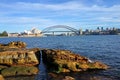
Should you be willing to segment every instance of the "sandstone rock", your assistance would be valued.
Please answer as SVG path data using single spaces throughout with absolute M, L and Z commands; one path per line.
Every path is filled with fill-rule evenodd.
M 39 61 L 36 56 L 37 53 L 33 50 L 25 49 L 26 50 L 21 50 L 7 51 L 0 52 L 0 64 L 2 64 L 10 66 L 21 65 L 26 66 L 27 65 L 28 66 L 32 66 L 40 64 L 39 63 Z
M 47 74 L 54 78 L 58 76 L 54 73 L 49 73 Z
M 8 66 L 4 65 L 0 65 L 0 71 L 6 68 L 8 68 Z
M 73 77 L 69 76 L 65 76 L 65 78 L 61 80 L 75 80 Z
M 29 75 L 36 74 L 38 71 L 35 66 L 39 64 L 41 59 L 40 58 L 40 53 L 38 48 L 28 49 L 24 48 L 26 47 L 26 43 L 17 41 L 19 42 L 11 42 L 7 44 L 0 44 L 0 67 L 1 65 L 0 69 L 3 71 L 1 72 L 4 76 L 8 76 L 23 75 Z M 43 61 L 47 67 L 47 70 L 51 72 L 57 72 L 55 73 L 66 72 L 72 72 L 85 71 L 89 69 L 107 69 L 108 67 L 108 66 L 100 62 L 94 62 L 85 57 L 81 56 L 77 54 L 72 53 L 71 51 L 65 50 L 61 50 L 47 49 L 43 49 L 42 52 Z M 69 80 L 67 79 L 73 80 L 65 76 L 65 80 Z M 35 72 L 34 70 L 35 68 Z
M 33 67 L 39 64 L 40 63 L 39 59 L 40 61 L 40 55 L 39 50 L 38 48 L 26 49 L 25 46 L 26 48 L 26 43 L 19 41 L 15 42 L 11 42 L 7 44 L 0 44 L 0 66 L 1 74 L 4 76 L 9 76 L 24 75 L 31 75 L 36 74 L 38 73 L 38 69 L 37 67 Z
M 0 44 L 0 48 L 25 48 L 27 44 L 25 42 L 17 41 L 16 42 L 14 41 L 12 42 L 11 42 L 7 44 Z
M 18 50 L 22 48 L 25 48 L 26 47 L 26 43 L 24 42 L 19 41 L 15 42 L 14 41 L 7 44 L 0 44 L 0 52 L 8 50 Z
M 4 80 L 3 76 L 1 74 L 0 76 L 0 80 Z
M 25 66 L 27 67 L 23 66 L 25 67 L 21 66 L 15 66 L 17 67 L 13 67 L 7 68 L 1 71 L 1 74 L 6 77 L 8 76 L 12 76 L 23 75 L 34 75 L 38 73 L 38 68 L 36 67 L 31 67 Z
M 15 41 L 11 42 L 7 44 L 9 47 L 13 47 L 24 48 L 26 47 L 26 43 L 24 42 L 19 41 L 15 42 L 13 42 Z
M 77 54 L 72 53 L 71 51 L 65 50 L 58 50 L 48 49 L 44 49 L 42 50 L 43 56 L 43 60 L 47 67 L 49 71 L 58 72 L 58 73 L 61 72 L 72 72 L 85 71 L 89 69 L 107 69 L 108 67 L 108 66 L 100 62 L 93 62 L 88 59 L 88 58 L 81 56 Z
M 5 77 L 5 80 L 35 80 L 36 76 L 37 75 L 29 75 L 31 76 L 27 75 L 29 76 L 15 76 Z

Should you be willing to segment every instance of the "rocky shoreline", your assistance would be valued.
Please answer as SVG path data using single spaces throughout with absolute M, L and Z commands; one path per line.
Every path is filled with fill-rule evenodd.
M 26 47 L 27 44 L 24 42 L 19 41 L 15 42 L 11 42 L 7 44 L 0 44 L 0 72 L 2 77 L 0 80 L 4 80 L 3 77 L 17 76 L 21 76 L 21 75 L 25 76 L 34 75 L 38 74 L 39 71 L 38 66 L 40 63 L 40 51 L 41 49 L 42 53 L 43 62 L 47 69 L 49 75 L 49 72 L 51 76 L 51 73 L 59 73 L 74 72 L 78 72 L 90 70 L 99 70 L 104 69 L 102 70 L 108 69 L 108 66 L 105 64 L 101 62 L 96 62 L 92 61 L 86 57 L 76 54 L 68 50 L 45 49 L 36 48 L 28 49 Z M 67 76 L 62 80 L 68 80 L 70 77 L 70 80 L 74 80 L 74 78 Z
M 65 72 L 77 72 L 84 71 L 92 69 L 106 69 L 109 67 L 101 62 L 96 61 L 98 62 L 96 62 L 92 61 L 87 58 L 74 53 L 68 50 L 58 50 L 48 49 L 44 50 L 46 49 L 42 50 L 43 54 L 43 61 L 47 67 L 50 72 L 52 71 L 53 72 L 58 72 L 56 73 Z

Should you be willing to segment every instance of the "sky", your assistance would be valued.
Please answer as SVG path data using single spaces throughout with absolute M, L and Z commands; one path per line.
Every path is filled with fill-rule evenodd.
M 34 27 L 38 28 L 38 29 L 42 30 L 48 27 L 56 25 L 65 25 L 78 29 L 84 29 L 82 30 L 89 29 L 95 29 L 98 27 L 111 28 L 113 27 L 120 28 L 120 0 L 0 0 L 0 32 L 4 31 L 5 30 L 8 32 L 22 32 L 25 30 L 29 30 Z

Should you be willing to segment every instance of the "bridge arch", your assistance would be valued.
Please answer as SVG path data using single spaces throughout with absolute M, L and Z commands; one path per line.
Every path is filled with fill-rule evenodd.
M 42 30 L 42 33 L 46 33 L 53 29 L 60 28 L 66 29 L 71 31 L 72 32 L 73 32 L 77 35 L 79 35 L 79 30 L 76 29 L 69 26 L 63 25 L 54 25 L 56 26 L 51 26 L 46 28 Z

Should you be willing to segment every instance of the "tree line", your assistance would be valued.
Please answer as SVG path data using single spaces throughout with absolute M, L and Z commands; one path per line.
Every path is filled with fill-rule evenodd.
M 2 37 L 4 36 L 8 36 L 8 35 L 7 31 L 4 31 L 0 33 L 1 38 Z

